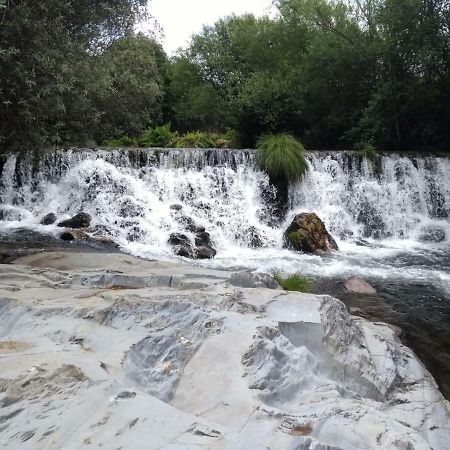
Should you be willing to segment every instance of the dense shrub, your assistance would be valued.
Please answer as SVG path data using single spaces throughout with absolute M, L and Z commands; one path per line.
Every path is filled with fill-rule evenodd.
M 139 136 L 138 141 L 139 146 L 144 147 L 170 147 L 174 142 L 177 136 L 178 135 L 170 130 L 170 124 L 166 124 L 166 125 L 149 128 L 143 131 L 141 135 Z
M 189 148 L 233 148 L 238 146 L 238 134 L 233 130 L 229 130 L 224 133 L 217 133 L 196 131 L 192 131 L 185 134 L 179 134 L 170 130 L 170 124 L 149 128 L 143 131 L 137 138 L 133 138 L 128 135 L 124 135 L 117 138 L 107 139 L 102 144 L 109 147 L 129 147 L 138 146 L 142 147 Z
M 125 135 L 120 137 L 112 139 L 109 139 L 103 142 L 103 145 L 109 147 L 117 148 L 122 147 L 132 147 L 136 146 L 137 143 L 135 139 L 127 135 Z

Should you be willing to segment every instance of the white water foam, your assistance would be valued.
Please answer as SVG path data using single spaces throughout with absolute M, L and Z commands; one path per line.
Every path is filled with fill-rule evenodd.
M 267 176 L 256 168 L 254 152 L 225 150 L 121 151 L 85 151 L 58 151 L 36 161 L 10 156 L 4 165 L 0 180 L 1 212 L 0 231 L 27 228 L 54 234 L 62 232 L 57 226 L 38 225 L 45 213 L 54 212 L 61 221 L 82 210 L 92 215 L 94 224 L 107 233 L 127 252 L 147 258 L 169 258 L 173 256 L 167 241 L 172 232 L 190 233 L 182 218 L 187 217 L 210 233 L 218 254 L 214 260 L 198 263 L 223 268 L 243 267 L 270 272 L 301 272 L 315 276 L 330 277 L 356 274 L 372 278 L 395 277 L 429 281 L 445 287 L 450 285 L 450 267 L 439 267 L 441 261 L 447 259 L 450 237 L 450 160 L 445 158 L 414 158 L 395 155 L 383 156 L 377 164 L 359 156 L 340 153 L 309 153 L 310 171 L 303 182 L 290 188 L 290 210 L 283 225 L 272 227 L 271 202 L 274 193 Z M 282 249 L 282 234 L 294 214 L 302 211 L 315 211 L 335 236 L 341 249 L 340 253 L 324 257 L 298 254 Z M 436 227 L 445 240 L 439 243 L 421 242 L 427 227 Z M 428 259 L 425 263 L 409 264 L 407 271 L 391 260 L 403 253 L 410 255 L 410 261 Z M 266 246 L 262 249 L 251 249 L 252 235 L 257 232 Z

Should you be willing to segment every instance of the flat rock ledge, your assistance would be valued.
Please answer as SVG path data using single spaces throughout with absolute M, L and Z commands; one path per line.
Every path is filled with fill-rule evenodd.
M 343 303 L 331 297 L 285 292 L 271 285 L 264 276 L 215 271 L 179 263 L 144 261 L 123 254 L 48 252 L 21 258 L 10 265 L 0 265 L 0 444 L 1 448 L 42 449 L 116 448 L 149 449 L 297 449 L 301 450 L 446 449 L 450 440 L 450 407 L 437 388 L 435 381 L 410 349 L 402 345 L 394 328 L 351 316 Z

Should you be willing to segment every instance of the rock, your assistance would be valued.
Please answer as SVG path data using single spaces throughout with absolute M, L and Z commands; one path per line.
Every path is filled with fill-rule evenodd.
M 423 228 L 419 237 L 419 241 L 424 242 L 431 242 L 438 243 L 442 242 L 446 240 L 446 234 L 444 229 L 439 226 L 433 225 L 428 225 Z
M 60 239 L 64 240 L 65 241 L 72 241 L 76 239 L 76 237 L 70 232 L 64 232 L 60 235 Z
M 168 244 L 174 247 L 174 253 L 179 256 L 195 259 L 195 255 L 193 247 L 191 242 L 187 236 L 183 234 L 179 233 L 172 233 L 169 238 Z
M 261 235 L 255 226 L 249 226 L 245 231 L 244 236 L 245 234 L 245 239 L 248 244 L 251 248 L 260 248 L 264 246 L 264 241 Z
M 71 218 L 64 221 L 60 222 L 56 225 L 60 226 L 58 227 L 73 228 L 77 229 L 82 228 L 86 228 L 90 226 L 91 221 L 91 217 L 88 213 L 80 212 Z
M 55 223 L 57 218 L 55 214 L 53 213 L 48 213 L 48 214 L 44 216 L 42 220 L 40 222 L 41 225 L 50 225 Z
M 345 288 L 349 291 L 356 294 L 371 295 L 376 295 L 377 292 L 370 284 L 360 277 L 355 276 L 348 279 L 345 283 Z
M 290 248 L 307 253 L 324 252 L 329 252 L 332 250 L 338 250 L 338 246 L 333 238 L 328 232 L 324 224 L 318 216 L 314 213 L 302 213 L 295 216 L 291 224 L 284 233 L 284 247 Z
M 90 244 L 102 244 L 113 247 L 117 248 L 119 246 L 112 239 L 108 237 L 98 236 L 94 236 L 89 234 L 82 230 L 73 229 L 69 231 L 64 232 L 60 235 L 60 239 L 67 241 L 81 240 L 85 241 L 89 241 Z
M 203 231 L 196 234 L 195 239 L 195 243 L 194 245 L 186 235 L 179 233 L 174 233 L 170 235 L 168 242 L 174 249 L 176 255 L 194 259 L 211 259 L 217 254 L 216 250 L 212 247 L 209 233 Z
M 180 211 L 182 209 L 182 205 L 178 204 L 174 204 L 170 206 L 170 209 L 176 211 Z
M 211 259 L 215 257 L 217 252 L 216 251 L 212 246 L 208 245 L 201 245 L 203 246 L 198 246 L 196 249 L 196 259 Z
M 229 283 L 234 286 L 244 288 L 261 288 L 278 289 L 282 289 L 281 287 L 273 277 L 267 274 L 263 273 L 255 273 L 248 271 L 242 271 L 233 274 L 229 279 Z
M 199 232 L 196 233 L 195 240 L 195 244 L 198 246 L 207 245 L 211 245 L 211 243 L 210 234 L 203 229 L 203 231 Z

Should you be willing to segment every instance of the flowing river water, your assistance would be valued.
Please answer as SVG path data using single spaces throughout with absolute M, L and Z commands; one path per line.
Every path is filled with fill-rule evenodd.
M 32 153 L 6 156 L 0 163 L 0 235 L 11 236 L 19 229 L 56 236 L 62 231 L 55 225 L 46 226 L 38 224 L 45 214 L 53 211 L 61 221 L 82 210 L 90 214 L 96 229 L 112 238 L 124 251 L 147 259 L 174 259 L 167 241 L 171 233 L 180 232 L 192 236 L 179 216 L 188 217 L 210 233 L 217 255 L 214 259 L 195 262 L 205 266 L 233 270 L 242 268 L 267 272 L 302 273 L 314 280 L 313 291 L 332 294 L 343 300 L 358 313 L 374 320 L 385 320 L 400 326 L 404 331 L 406 341 L 416 350 L 435 376 L 446 396 L 450 395 L 450 158 L 431 156 L 382 155 L 373 161 L 351 152 L 308 152 L 309 170 L 303 182 L 290 186 L 288 210 L 284 223 L 280 223 L 273 216 L 274 192 L 266 174 L 258 170 L 255 151 L 249 150 L 103 150 L 73 149 L 47 153 L 38 157 Z M 338 243 L 340 251 L 326 256 L 298 254 L 282 248 L 282 235 L 295 213 L 316 211 Z M 342 287 L 344 280 L 353 275 L 361 276 L 377 288 L 379 297 L 369 299 L 348 294 Z M 255 236 L 264 245 L 254 249 Z

